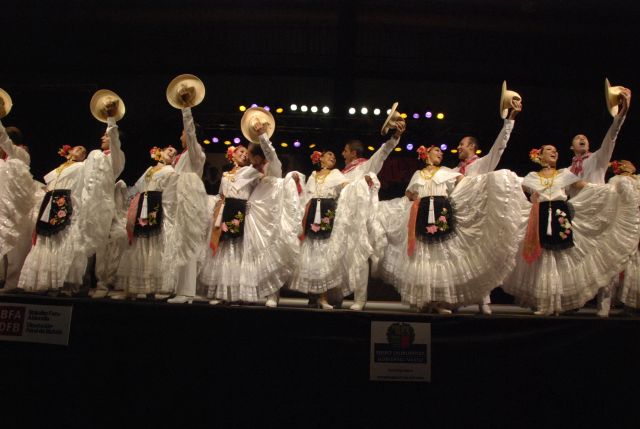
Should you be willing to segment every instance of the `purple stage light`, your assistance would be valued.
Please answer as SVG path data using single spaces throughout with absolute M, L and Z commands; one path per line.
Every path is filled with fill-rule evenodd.
M 409 151 L 413 150 L 414 147 L 412 143 L 410 143 L 406 145 L 406 149 Z
M 293 143 L 293 146 L 297 148 L 299 148 L 301 146 L 301 142 L 299 140 L 295 140 Z
M 443 151 L 446 151 L 448 147 L 447 145 L 443 143 L 443 144 L 440 145 L 440 149 Z
M 418 119 L 419 118 L 419 114 L 418 113 L 414 113 L 413 116 L 414 119 Z
M 235 137 L 233 140 L 234 144 L 239 144 L 241 141 L 242 140 L 238 137 Z
M 211 143 L 218 143 L 219 141 L 220 140 L 216 137 L 212 137 L 211 141 L 213 142 Z
M 432 113 L 431 111 L 427 111 L 425 114 L 426 119 L 427 118 L 431 118 L 432 117 Z

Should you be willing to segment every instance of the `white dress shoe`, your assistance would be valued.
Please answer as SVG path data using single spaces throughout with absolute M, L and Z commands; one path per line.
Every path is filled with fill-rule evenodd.
M 108 297 L 111 299 L 116 300 L 123 300 L 127 297 L 125 292 L 120 290 L 118 291 L 111 291 L 108 293 Z
M 325 310 L 330 310 L 334 308 L 333 306 L 329 304 L 326 300 L 318 300 L 317 302 L 320 307 L 321 308 Z
M 212 305 L 217 305 L 221 303 L 222 302 L 221 300 L 213 299 L 209 301 L 209 304 Z
M 479 304 L 479 310 L 481 314 L 487 315 L 491 315 L 492 313 L 492 311 L 489 305 L 487 304 Z
M 350 306 L 350 309 L 356 311 L 360 311 L 364 309 L 365 303 L 363 302 L 356 302 Z
M 157 294 L 154 294 L 154 299 L 159 300 L 161 300 L 166 299 L 170 297 L 170 294 L 159 293 L 155 293 Z
M 192 304 L 194 299 L 195 298 L 187 296 L 181 295 L 176 296 L 176 297 L 168 299 L 167 302 L 173 304 L 183 304 L 187 303 L 188 304 Z
M 100 288 L 94 290 L 93 294 L 89 295 L 94 299 L 104 298 L 109 294 L 109 290 L 107 289 Z
M 273 308 L 277 307 L 278 303 L 275 299 L 271 298 L 267 299 L 267 300 L 265 305 L 268 307 Z
M 445 315 L 452 314 L 452 311 L 449 309 L 437 306 L 436 305 L 435 310 L 438 314 Z

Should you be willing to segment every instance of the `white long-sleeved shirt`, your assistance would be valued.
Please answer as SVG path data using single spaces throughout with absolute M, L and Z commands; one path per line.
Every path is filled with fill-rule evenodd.
M 25 163 L 26 165 L 30 165 L 30 156 L 27 151 L 23 148 L 14 144 L 11 140 L 7 133 L 5 128 L 0 120 L 0 147 L 7 155 L 8 159 L 17 159 Z
M 471 177 L 490 172 L 495 170 L 505 150 L 512 131 L 514 126 L 515 121 L 510 119 L 505 119 L 503 126 L 487 155 L 478 158 L 467 165 L 464 173 L 466 177 Z M 460 171 L 460 165 L 452 169 L 457 172 Z
M 278 157 L 276 152 L 266 133 L 259 135 L 260 145 L 262 150 L 265 156 L 267 163 L 264 169 L 265 176 L 269 176 L 278 178 L 282 178 L 282 164 Z
M 581 179 L 589 183 L 598 184 L 604 184 L 606 172 L 614 149 L 617 136 L 621 128 L 626 116 L 615 116 L 611 125 L 603 140 L 601 147 L 595 151 L 587 158 L 582 161 L 582 171 L 577 174 Z
M 117 180 L 124 169 L 125 163 L 125 156 L 122 150 L 119 136 L 118 127 L 114 117 L 107 117 L 107 128 L 106 132 L 110 140 L 110 147 L 108 156 L 110 157 L 112 169 L 114 176 L 114 180 Z
M 186 136 L 186 148 L 179 156 L 178 160 L 174 166 L 175 170 L 178 174 L 187 172 L 194 173 L 201 177 L 203 173 L 206 157 L 204 152 L 196 137 L 195 126 L 191 110 L 190 108 L 182 108 L 183 124 Z
M 345 168 L 341 171 L 349 182 L 353 182 L 361 178 L 368 173 L 374 173 L 377 175 L 381 170 L 385 161 L 398 144 L 400 140 L 399 138 L 392 137 L 387 141 L 365 162 L 363 162 L 350 169 L 350 165 L 345 166 Z

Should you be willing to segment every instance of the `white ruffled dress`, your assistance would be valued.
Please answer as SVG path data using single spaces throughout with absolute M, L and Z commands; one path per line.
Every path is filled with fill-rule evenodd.
M 550 314 L 579 308 L 596 295 L 599 288 L 606 286 L 624 267 L 632 253 L 637 249 L 640 232 L 638 214 L 638 199 L 629 180 L 613 184 L 601 185 L 588 184 L 574 197 L 567 202 L 574 216 L 570 222 L 574 246 L 563 250 L 542 249 L 541 254 L 535 261 L 528 263 L 523 257 L 524 240 L 520 241 L 515 267 L 504 282 L 503 289 L 514 296 L 519 305 Z M 523 179 L 522 187 L 529 192 L 537 192 L 541 203 L 567 199 L 566 189 L 580 179 L 566 169 L 561 169 L 553 180 L 541 178 L 536 171 L 530 173 Z
M 80 233 L 79 224 L 80 217 L 83 216 L 81 197 L 84 184 L 84 162 L 76 162 L 60 171 L 57 169 L 50 172 L 44 177 L 48 190 L 62 189 L 71 191 L 72 209 L 71 221 L 67 227 L 56 234 L 49 236 L 38 235 L 37 240 L 26 259 L 20 277 L 18 287 L 30 292 L 38 292 L 62 289 L 65 283 L 77 285 L 81 284 L 87 263 L 83 249 L 83 239 Z M 45 214 L 49 211 L 45 210 Z
M 628 307 L 636 308 L 640 308 L 640 253 L 637 246 L 624 268 L 624 272 L 619 276 L 618 293 L 618 300 Z M 609 181 L 614 184 L 620 180 L 630 180 L 635 188 L 636 195 L 640 196 L 640 175 L 635 175 L 630 177 L 620 176 L 616 176 Z
M 116 276 L 116 284 L 118 289 L 125 290 L 129 295 L 161 293 L 165 268 L 163 264 L 163 255 L 167 246 L 171 246 L 167 239 L 173 227 L 176 207 L 176 185 L 177 177 L 173 167 L 166 165 L 151 175 L 152 167 L 148 169 L 138 180 L 134 186 L 142 199 L 145 191 L 162 191 L 162 203 L 163 219 L 160 233 L 148 236 L 134 236 L 132 242 L 122 255 Z
M 242 292 L 240 285 L 241 268 L 243 259 L 244 237 L 234 238 L 235 239 L 220 240 L 215 255 L 208 242 L 201 252 L 198 273 L 198 293 L 212 299 L 228 301 L 238 301 L 252 297 L 255 293 L 250 291 Z M 226 198 L 232 198 L 244 200 L 248 200 L 251 194 L 260 181 L 261 173 L 250 165 L 238 169 L 235 173 L 225 172 L 221 181 L 220 192 Z M 219 223 L 221 219 L 214 219 L 215 207 L 221 199 L 220 195 L 208 196 L 209 225 L 207 235 L 209 239 L 214 231 L 214 224 Z M 222 215 L 223 209 L 221 204 L 218 218 Z M 246 212 L 244 234 L 246 234 Z
M 348 269 L 355 261 L 368 258 L 362 254 L 362 249 L 370 249 L 366 230 L 368 211 L 362 209 L 368 207 L 370 195 L 368 187 L 363 178 L 345 186 L 347 180 L 339 170 L 334 169 L 326 177 L 322 185 L 316 182 L 316 172 L 312 173 L 307 182 L 303 207 L 309 206 L 306 223 L 314 224 L 317 198 L 326 198 L 337 199 L 334 221 L 330 237 L 323 239 L 314 239 L 307 234 L 302 241 L 299 255 L 289 289 L 312 294 L 320 294 L 339 287 L 344 297 L 353 291 L 349 290 Z
M 435 196 L 448 197 L 452 207 L 454 230 L 445 238 L 439 241 L 427 241 L 416 234 L 414 252 L 409 256 L 409 221 L 413 203 L 406 197 L 380 202 L 379 219 L 387 233 L 388 245 L 377 274 L 387 282 L 394 285 L 401 295 L 402 301 L 420 308 L 432 302 L 445 303 L 454 306 L 477 303 L 503 280 L 515 263 L 515 254 L 523 226 L 522 208 L 526 201 L 520 188 L 517 176 L 508 170 L 501 170 L 463 179 L 456 185 L 457 178 L 461 174 L 442 166 L 432 177 L 416 172 L 409 183 L 407 190 L 418 194 L 418 198 Z

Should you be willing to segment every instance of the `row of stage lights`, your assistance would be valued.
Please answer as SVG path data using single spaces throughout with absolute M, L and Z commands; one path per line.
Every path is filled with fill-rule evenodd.
M 324 106 L 321 108 L 315 105 L 310 106 L 304 105 L 299 106 L 295 104 L 291 104 L 288 109 L 292 112 L 300 112 L 304 113 L 308 112 L 315 113 L 321 112 L 325 114 L 329 114 L 331 110 L 328 106 Z M 432 111 L 426 111 L 424 114 L 416 113 L 411 114 L 413 119 L 419 119 L 424 116 L 427 119 L 431 119 L 434 115 Z M 369 108 L 365 107 L 361 107 L 359 111 L 361 115 L 365 116 L 369 114 Z M 347 111 L 350 116 L 356 115 L 357 111 L 356 107 L 350 107 Z M 435 119 L 443 120 L 445 117 L 444 113 L 440 112 L 435 114 Z M 382 113 L 382 110 L 378 108 L 374 108 L 372 111 L 373 115 L 378 116 Z M 274 110 L 278 114 L 284 113 L 285 109 L 281 107 L 279 107 Z M 247 110 L 246 105 L 240 105 L 238 109 L 242 112 Z M 263 106 L 264 110 L 271 111 L 270 106 Z M 405 112 L 400 115 L 406 119 L 408 116 Z M 249 106 L 252 107 L 258 107 L 257 103 Z M 387 116 L 390 112 L 390 108 L 386 110 Z
M 240 144 L 242 140 L 240 137 L 235 137 L 231 140 L 225 140 L 221 142 L 225 145 L 229 146 L 233 144 L 236 145 Z M 210 139 L 206 139 L 202 142 L 206 145 L 212 144 L 218 144 L 222 141 L 217 137 L 213 137 Z M 290 145 L 297 149 L 302 147 L 302 144 L 300 140 L 296 139 Z M 406 151 L 413 151 L 414 147 L 414 143 L 407 143 L 404 147 Z M 284 148 L 289 148 L 289 143 L 283 140 L 279 145 Z M 439 147 L 444 153 L 448 148 L 447 144 L 442 144 Z M 308 145 L 308 149 L 314 149 L 317 145 L 314 143 Z M 397 147 L 393 150 L 400 153 L 403 149 L 401 147 Z M 370 151 L 375 151 L 375 147 L 369 146 L 366 148 Z M 457 149 L 451 149 L 450 152 L 454 154 L 458 152 Z M 476 153 L 480 154 L 482 150 L 477 150 Z

